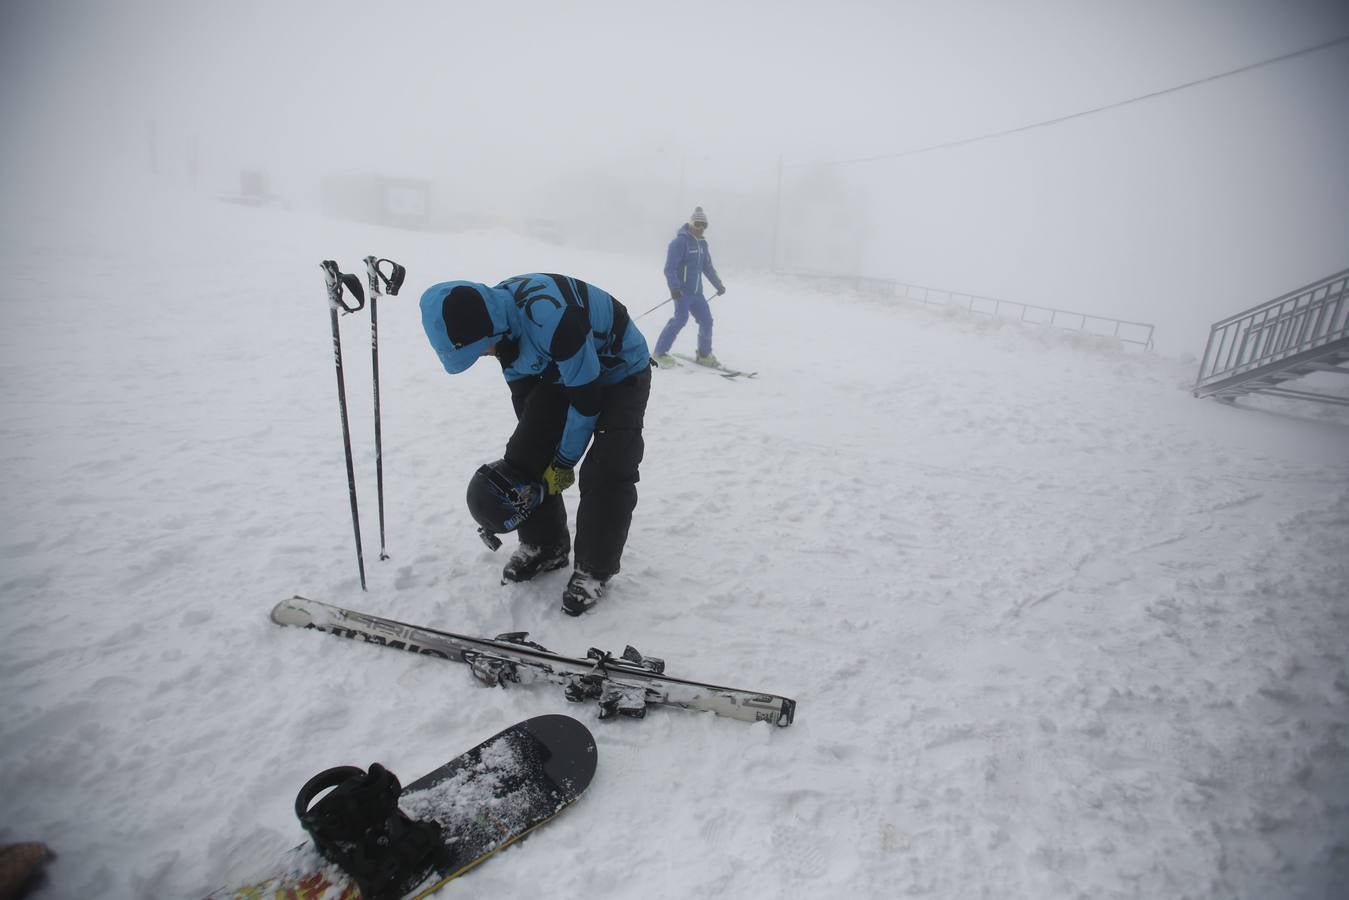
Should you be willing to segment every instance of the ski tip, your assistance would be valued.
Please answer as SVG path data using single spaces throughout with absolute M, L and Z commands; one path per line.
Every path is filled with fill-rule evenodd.
M 787 727 L 793 723 L 796 709 L 796 701 L 789 698 L 783 698 L 781 708 L 777 719 L 775 723 L 778 727 Z
M 271 612 L 270 617 L 275 624 L 286 626 L 306 627 L 314 621 L 313 613 L 304 605 L 310 602 L 302 596 L 296 595 L 289 599 L 278 602 Z

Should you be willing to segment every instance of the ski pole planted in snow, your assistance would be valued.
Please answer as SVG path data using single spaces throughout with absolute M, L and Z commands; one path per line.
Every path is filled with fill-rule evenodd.
M 331 322 L 339 404 L 344 443 L 347 475 L 360 581 L 363 590 L 367 589 L 360 532 L 350 432 L 347 410 L 338 319 L 339 308 L 349 313 L 358 311 L 364 307 L 364 295 L 359 278 L 355 275 L 341 273 L 336 262 L 332 260 L 325 260 L 321 264 L 326 280 Z M 344 287 L 356 298 L 356 306 L 348 305 L 343 298 Z
M 367 270 L 371 327 L 372 368 L 373 378 L 375 450 L 377 482 L 378 514 L 380 533 L 380 561 L 389 559 L 385 546 L 385 527 L 379 377 L 377 313 L 377 298 L 382 292 L 396 297 L 405 277 L 405 268 L 391 260 L 378 258 L 371 255 L 364 258 Z M 383 264 L 388 264 L 389 274 L 385 276 Z

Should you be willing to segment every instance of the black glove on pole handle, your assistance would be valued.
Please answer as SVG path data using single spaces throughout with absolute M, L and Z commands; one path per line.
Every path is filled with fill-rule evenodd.
M 406 275 L 404 267 L 388 259 L 380 259 L 371 255 L 364 258 L 370 294 L 371 337 L 375 448 L 377 479 L 378 514 L 380 534 L 380 561 L 389 559 L 385 546 L 385 527 L 380 399 L 377 312 L 377 298 L 381 292 L 381 284 L 389 296 L 396 296 Z M 387 277 L 381 267 L 385 262 L 390 266 L 390 273 Z
M 355 275 L 341 273 L 336 262 L 332 260 L 326 260 L 320 263 L 325 275 L 329 304 L 339 404 L 354 534 L 361 585 L 363 590 L 367 589 L 360 532 L 356 488 L 346 400 L 338 318 L 338 308 L 354 313 L 364 307 L 364 296 L 359 279 Z M 357 302 L 356 306 L 349 306 L 343 299 L 343 289 L 351 292 Z

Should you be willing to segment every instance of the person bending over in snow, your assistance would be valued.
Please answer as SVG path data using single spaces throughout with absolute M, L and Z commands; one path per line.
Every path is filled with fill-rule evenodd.
M 703 294 L 702 275 L 706 275 L 719 296 L 725 293 L 725 288 L 713 264 L 707 240 L 703 236 L 709 222 L 703 209 L 700 205 L 694 209 L 689 222 L 681 226 L 668 246 L 664 273 L 675 307 L 674 313 L 661 332 L 655 345 L 655 358 L 658 365 L 665 367 L 677 365 L 669 350 L 692 314 L 698 326 L 696 361 L 701 364 L 715 367 L 719 364 L 712 352 L 712 336 L 713 320 L 708 301 Z
M 649 346 L 623 304 L 602 289 L 570 276 L 537 273 L 514 276 L 494 286 L 468 281 L 446 281 L 427 288 L 420 300 L 423 326 L 447 373 L 462 373 L 482 356 L 496 356 L 509 387 L 518 424 L 507 442 L 503 459 L 480 468 L 469 484 L 468 502 L 485 541 L 494 548 L 501 543 L 493 535 L 518 529 L 520 545 L 503 568 L 503 583 L 528 581 L 538 574 L 567 566 L 571 540 L 561 493 L 573 483 L 575 466 L 581 461 L 575 544 L 575 567 L 562 596 L 563 612 L 578 616 L 601 600 L 608 580 L 618 573 L 637 497 L 636 484 L 644 451 L 643 424 L 651 383 Z

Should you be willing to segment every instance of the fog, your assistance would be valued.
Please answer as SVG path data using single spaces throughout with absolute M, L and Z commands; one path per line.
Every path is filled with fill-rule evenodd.
M 99 203 L 147 180 L 211 197 L 238 193 L 245 172 L 259 173 L 278 208 L 320 209 L 324 175 L 380 176 L 422 180 L 432 192 L 425 228 L 507 227 L 563 242 L 661 259 L 666 241 L 696 203 L 707 208 L 719 268 L 733 288 L 736 271 L 754 268 L 873 276 L 1157 324 L 1160 350 L 1199 354 L 1209 322 L 1349 266 L 1349 42 L 1053 125 L 927 150 L 1119 103 L 1349 36 L 1349 5 L 1343 2 L 871 3 L 845 2 L 526 3 L 11 1 L 0 7 L 0 99 L 6 216 L 32 215 L 36 209 Z

